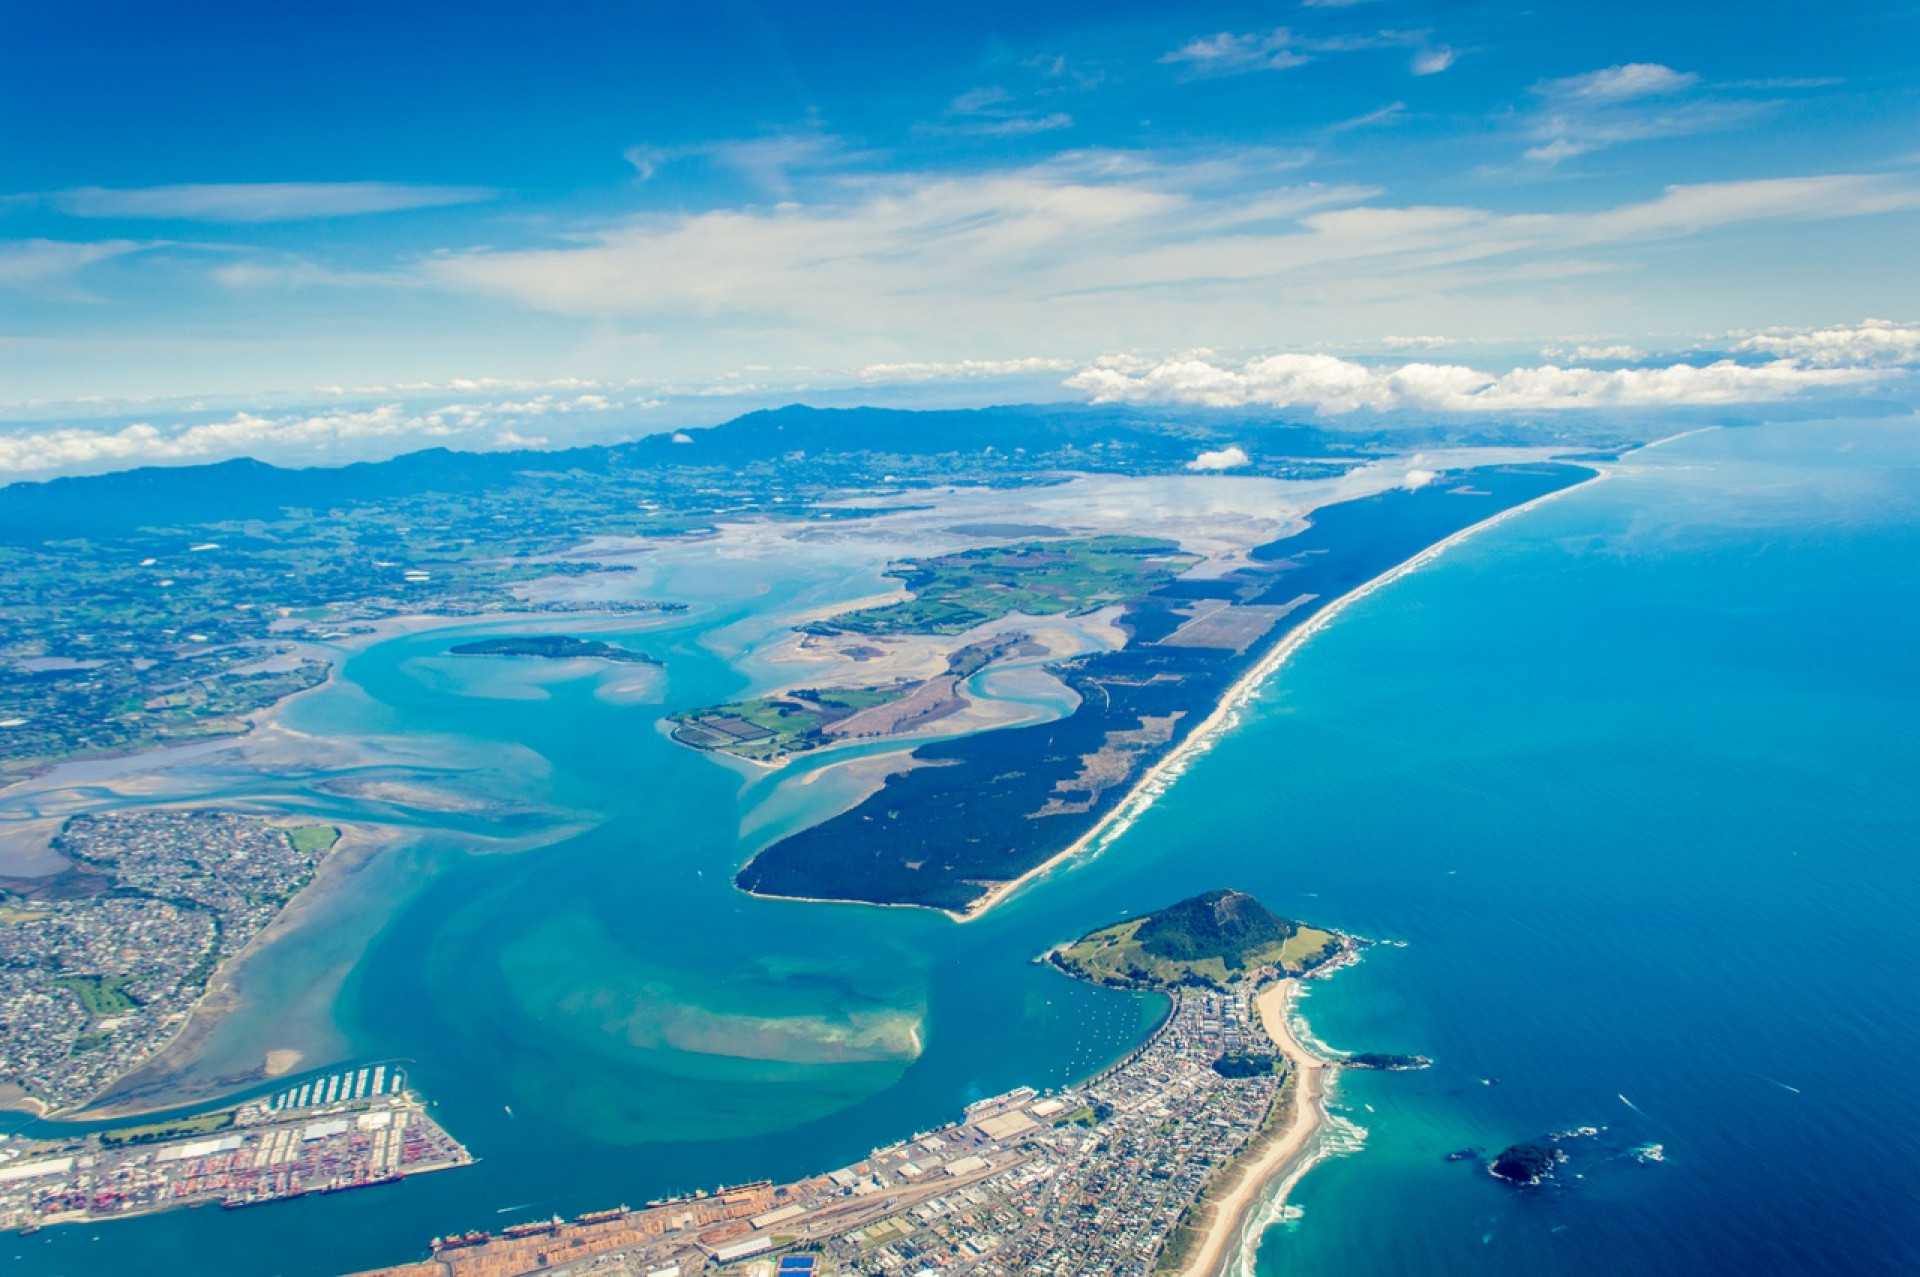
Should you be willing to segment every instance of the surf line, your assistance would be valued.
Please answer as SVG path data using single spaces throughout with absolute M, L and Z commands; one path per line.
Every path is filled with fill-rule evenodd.
M 1567 494 L 1611 476 L 1612 471 L 1599 466 L 1593 476 L 1502 511 L 1454 533 L 1336 599 L 1281 638 L 1260 661 L 1227 691 L 1213 711 L 1171 752 L 1142 776 L 1118 804 L 1068 847 L 1018 877 L 997 886 L 963 911 L 946 911 L 961 923 L 977 919 L 1012 895 L 1066 863 L 1094 859 L 1119 839 L 1222 734 L 1239 724 L 1241 711 L 1262 691 L 1265 683 L 1306 643 L 1352 605 L 1434 561 L 1450 549 L 1488 529 Z

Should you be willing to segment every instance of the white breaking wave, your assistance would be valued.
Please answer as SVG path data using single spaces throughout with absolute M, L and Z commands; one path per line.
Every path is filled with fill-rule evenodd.
M 1330 1109 L 1312 1151 L 1283 1179 L 1270 1186 L 1259 1207 L 1248 1214 L 1226 1270 L 1227 1277 L 1255 1277 L 1257 1256 L 1261 1241 L 1268 1230 L 1278 1224 L 1294 1224 L 1304 1217 L 1305 1210 L 1288 1200 L 1293 1189 L 1306 1174 L 1323 1161 L 1356 1153 L 1363 1148 L 1369 1135 L 1368 1130 L 1349 1118 Z

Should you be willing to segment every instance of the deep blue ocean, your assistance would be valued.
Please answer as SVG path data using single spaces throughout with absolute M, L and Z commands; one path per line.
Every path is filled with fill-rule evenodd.
M 474 855 L 427 841 L 371 874 L 359 905 L 288 941 L 252 977 L 259 989 L 312 987 L 313 1058 L 413 1060 L 413 1077 L 482 1162 L 393 1188 L 239 1212 L 192 1211 L 0 1240 L 0 1266 L 17 1273 L 325 1274 L 418 1256 L 428 1236 L 730 1180 L 813 1173 L 955 1116 L 964 1102 L 1022 1082 L 1054 1085 L 1098 1068 L 1147 1031 L 1157 1006 L 1032 965 L 1033 954 L 1108 920 L 1219 886 L 1252 890 L 1280 912 L 1387 941 L 1304 1000 L 1313 1033 L 1335 1048 L 1429 1054 L 1431 1071 L 1344 1077 L 1330 1147 L 1259 1248 L 1259 1274 L 1888 1274 L 1920 1272 L 1920 1120 L 1909 1094 L 1920 1042 L 1920 429 L 1867 422 L 1714 430 L 1629 457 L 1611 475 L 1481 534 L 1348 610 L 1302 650 L 1220 740 L 1100 859 L 1062 869 L 965 927 L 922 912 L 754 900 L 731 890 L 751 788 L 653 728 L 660 711 L 734 694 L 741 678 L 693 627 L 635 636 L 670 662 L 665 704 L 618 704 L 569 684 L 544 700 L 449 696 L 437 636 L 398 639 L 356 658 L 304 725 L 432 732 L 546 800 L 605 819 L 569 841 L 526 853 Z M 1586 1128 L 1553 1185 L 1517 1191 L 1449 1154 Z M 234 1059 L 289 1029 L 236 1025 Z
M 1912 1101 L 1920 1025 L 1920 431 L 1863 424 L 1715 431 L 1633 457 L 1617 474 L 1474 540 L 1356 607 L 1297 657 L 1251 716 L 1136 827 L 1133 847 L 1080 877 L 1125 880 L 1144 897 L 1216 876 L 1259 893 L 1279 910 L 1399 942 L 1317 988 L 1304 1006 L 1315 1034 L 1336 1048 L 1428 1053 L 1438 1064 L 1419 1075 L 1347 1074 L 1338 1100 L 1347 1152 L 1310 1172 L 1260 1251 L 1260 1274 L 1887 1274 L 1920 1272 L 1920 1113 Z M 1553 1187 L 1520 1192 L 1445 1154 L 1586 1127 Z M 1664 1162 L 1632 1155 L 1657 1142 Z

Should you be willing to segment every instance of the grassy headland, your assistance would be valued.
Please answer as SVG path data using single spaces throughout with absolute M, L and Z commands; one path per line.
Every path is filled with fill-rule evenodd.
M 1249 894 L 1223 889 L 1182 901 L 1157 912 L 1100 929 L 1051 953 L 1050 959 L 1063 970 L 1091 982 L 1115 986 L 1164 988 L 1183 985 L 1200 985 L 1225 989 L 1263 971 L 1285 976 L 1301 975 L 1340 953 L 1346 941 L 1336 933 L 1277 916 Z

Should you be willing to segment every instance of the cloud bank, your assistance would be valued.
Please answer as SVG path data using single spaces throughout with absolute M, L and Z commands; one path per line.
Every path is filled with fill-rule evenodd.
M 991 360 L 964 360 L 945 362 L 912 362 L 871 364 L 861 369 L 859 375 L 863 382 L 921 382 L 938 380 L 998 378 L 1071 370 L 1075 364 L 1070 359 L 1037 357 Z
M 1493 373 L 1462 364 L 1421 361 L 1371 363 L 1324 353 L 1288 353 L 1231 362 L 1205 350 L 1161 359 L 1116 354 L 1086 364 L 1059 383 L 1093 402 L 1224 408 L 1296 409 L 1333 417 L 1359 412 L 1487 413 L 1697 407 L 1775 402 L 1813 394 L 1899 390 L 1920 366 L 1920 324 L 1870 319 L 1856 325 L 1770 330 L 1714 340 L 1713 349 L 1739 351 L 1739 358 L 1649 364 L 1641 350 L 1618 346 L 1556 348 L 1552 353 L 1576 358 L 1639 361 L 1636 367 L 1597 367 L 1548 363 Z M 581 436 L 559 418 L 661 407 L 660 387 L 643 390 L 569 378 L 552 381 L 468 377 L 440 382 L 321 389 L 324 395 L 394 398 L 374 405 L 284 413 L 238 412 L 220 419 L 165 425 L 27 427 L 0 433 L 0 482 L 56 473 L 203 461 L 246 455 L 331 463 L 436 444 L 479 450 L 546 446 L 548 429 L 563 443 Z M 1030 391 L 1032 379 L 1073 370 L 1074 363 L 1054 357 L 1032 357 L 868 365 L 815 383 L 879 387 L 943 380 L 993 382 Z M 1194 473 L 1224 473 L 1250 464 L 1243 447 L 1230 445 L 1201 452 L 1185 465 Z M 764 391 L 767 387 L 725 382 L 673 390 L 686 397 Z M 1404 347 L 1449 345 L 1443 337 L 1417 337 L 1387 343 Z
M 1884 320 L 1868 319 L 1858 326 L 1811 329 L 1777 329 L 1750 336 L 1738 344 L 1737 349 L 1770 354 L 1800 360 L 1819 367 L 1860 366 L 1886 368 L 1920 364 L 1920 324 L 1902 324 Z
M 411 410 L 396 402 L 363 409 L 275 416 L 239 412 L 226 419 L 167 429 L 141 421 L 116 430 L 65 427 L 0 434 L 0 477 L 22 477 L 51 472 L 194 461 L 267 452 L 321 454 L 376 440 L 404 441 L 407 447 L 457 442 L 466 447 L 538 447 L 548 442 L 542 437 L 521 435 L 514 427 L 532 419 L 557 414 L 604 411 L 614 405 L 603 395 L 583 394 L 565 398 L 542 394 L 528 400 L 449 405 L 427 411 Z
M 1407 410 L 1458 413 L 1704 406 L 1777 401 L 1812 391 L 1864 388 L 1896 375 L 1877 367 L 1812 366 L 1790 358 L 1750 366 L 1726 359 L 1702 366 L 1679 363 L 1653 368 L 1525 367 L 1496 375 L 1461 365 L 1417 362 L 1388 366 L 1368 365 L 1326 354 L 1281 354 L 1249 360 L 1236 366 L 1199 354 L 1155 362 L 1118 358 L 1105 359 L 1068 378 L 1066 385 L 1085 393 L 1092 402 L 1181 404 L 1215 408 L 1298 408 L 1326 415 Z

